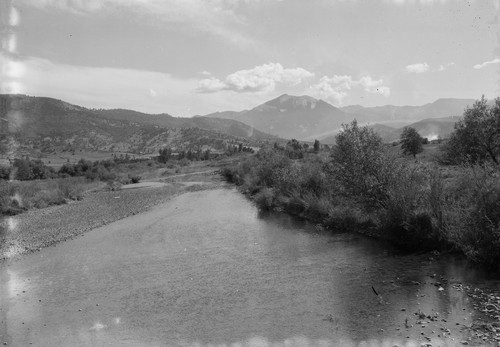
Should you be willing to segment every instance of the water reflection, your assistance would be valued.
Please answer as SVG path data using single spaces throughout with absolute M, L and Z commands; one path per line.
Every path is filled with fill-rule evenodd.
M 0 326 L 0 336 L 11 336 L 13 343 L 23 345 L 33 341 L 41 345 L 168 345 L 289 346 L 410 345 L 422 341 L 422 332 L 438 344 L 445 345 L 450 342 L 437 335 L 446 322 L 458 337 L 464 324 L 470 323 L 472 308 L 467 296 L 455 290 L 442 280 L 462 282 L 485 281 L 483 277 L 452 258 L 429 260 L 428 256 L 396 255 L 383 245 L 363 237 L 346 234 L 333 235 L 317 230 L 310 224 L 277 214 L 259 214 L 253 205 L 234 190 L 221 189 L 183 195 L 156 209 L 95 230 L 82 237 L 25 257 L 20 260 L 0 264 L 0 277 L 2 281 L 0 314 L 6 323 Z M 415 312 L 438 315 L 439 319 L 417 327 Z M 407 319 L 414 327 L 408 330 L 404 325 Z

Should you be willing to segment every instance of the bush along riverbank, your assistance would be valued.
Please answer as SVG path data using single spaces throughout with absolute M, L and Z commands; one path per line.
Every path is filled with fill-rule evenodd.
M 443 249 L 460 251 L 473 261 L 498 269 L 500 256 L 500 171 L 497 165 L 486 162 L 452 167 L 440 165 L 435 161 L 425 161 L 403 156 L 391 146 L 384 145 L 378 135 L 366 127 L 359 127 L 355 121 L 345 126 L 337 138 L 337 144 L 334 148 L 321 151 L 304 149 L 295 139 L 286 145 L 264 148 L 259 152 L 221 171 L 227 180 L 239 186 L 241 190 L 253 198 L 259 208 L 282 211 L 305 218 L 326 228 L 336 231 L 354 231 L 389 240 L 404 250 L 422 250 Z

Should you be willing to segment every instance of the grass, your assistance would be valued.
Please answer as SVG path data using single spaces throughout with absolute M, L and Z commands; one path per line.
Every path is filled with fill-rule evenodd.
M 23 211 L 35 208 L 44 208 L 50 206 L 63 204 L 70 200 L 81 200 L 85 192 L 98 186 L 97 182 L 92 182 L 80 177 L 70 178 L 65 178 L 46 180 L 24 181 L 0 181 L 0 209 L 1 213 L 9 215 L 21 213 Z

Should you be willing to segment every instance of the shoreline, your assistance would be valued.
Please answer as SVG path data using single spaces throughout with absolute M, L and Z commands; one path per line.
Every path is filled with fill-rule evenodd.
M 195 184 L 180 181 L 166 184 L 162 181 L 163 186 L 139 187 L 132 189 L 121 189 L 114 191 L 108 191 L 100 190 L 86 193 L 83 199 L 79 201 L 72 201 L 66 204 L 47 207 L 42 209 L 35 209 L 13 216 L 6 216 L 0 219 L 0 263 L 18 258 L 25 254 L 35 252 L 82 235 L 94 229 L 143 212 L 168 201 L 177 196 L 191 191 L 213 189 L 226 184 L 222 179 L 215 179 L 219 176 L 203 175 L 203 181 Z

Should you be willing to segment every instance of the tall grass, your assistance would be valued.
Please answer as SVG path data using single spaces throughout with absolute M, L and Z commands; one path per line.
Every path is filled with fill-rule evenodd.
M 96 185 L 82 177 L 70 177 L 65 178 L 46 180 L 22 181 L 0 181 L 0 210 L 1 214 L 15 214 L 34 208 L 43 208 L 48 206 L 64 204 L 69 200 L 81 200 L 85 191 Z

